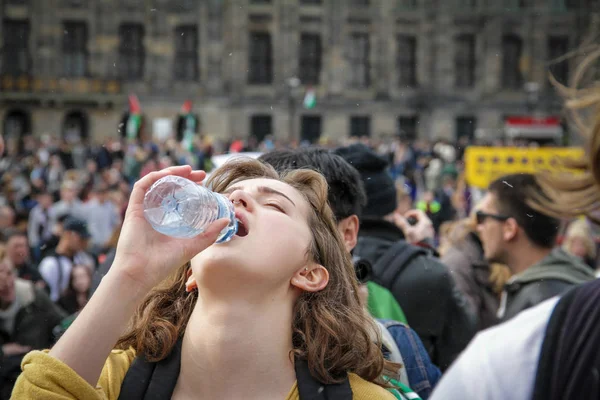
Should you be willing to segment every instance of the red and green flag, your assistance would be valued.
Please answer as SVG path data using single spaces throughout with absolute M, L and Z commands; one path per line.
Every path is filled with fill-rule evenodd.
M 308 87 L 305 94 L 304 98 L 303 103 L 304 108 L 309 109 L 313 109 L 316 105 L 316 94 L 315 90 L 311 87 Z

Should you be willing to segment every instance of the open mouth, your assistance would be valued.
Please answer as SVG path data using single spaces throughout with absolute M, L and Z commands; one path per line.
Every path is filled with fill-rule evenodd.
M 236 236 L 243 237 L 247 236 L 248 234 L 248 230 L 244 223 L 238 217 L 237 221 L 238 227 L 236 234 Z

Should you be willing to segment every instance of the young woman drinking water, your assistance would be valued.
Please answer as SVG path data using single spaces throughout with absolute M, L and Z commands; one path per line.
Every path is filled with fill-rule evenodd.
M 212 245 L 228 221 L 216 221 L 200 236 L 190 239 L 174 239 L 155 232 L 143 217 L 143 196 L 154 182 L 167 175 L 178 175 L 200 183 L 206 175 L 185 165 L 151 173 L 135 183 L 117 249 L 114 264 L 87 305 L 70 328 L 49 352 L 31 352 L 23 361 L 23 372 L 13 392 L 14 398 L 59 399 L 255 399 L 321 399 L 325 390 L 328 399 L 394 399 L 381 376 L 392 377 L 397 367 L 385 361 L 379 348 L 372 340 L 375 331 L 360 304 L 353 266 L 337 230 L 327 199 L 327 187 L 323 176 L 313 171 L 297 170 L 282 176 L 256 160 L 236 160 L 216 171 L 207 184 L 214 190 L 227 195 L 233 203 L 242 227 L 230 242 Z

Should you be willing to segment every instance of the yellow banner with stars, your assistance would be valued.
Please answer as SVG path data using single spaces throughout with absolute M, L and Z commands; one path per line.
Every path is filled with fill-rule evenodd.
M 534 173 L 545 171 L 560 173 L 572 172 L 561 166 L 563 159 L 580 159 L 585 156 L 583 148 L 574 147 L 530 148 L 506 147 L 473 147 L 466 148 L 464 160 L 465 164 L 465 176 L 468 184 L 485 190 L 490 183 L 501 176 L 517 173 Z

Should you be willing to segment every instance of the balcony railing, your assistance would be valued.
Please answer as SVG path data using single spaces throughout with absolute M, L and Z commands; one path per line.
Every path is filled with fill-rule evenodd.
M 111 79 L 77 78 L 73 79 L 55 78 L 45 78 L 25 76 L 17 76 L 5 74 L 0 76 L 0 93 L 12 92 L 25 93 L 43 93 L 66 94 L 97 94 L 116 95 L 122 92 L 121 83 L 117 80 Z

